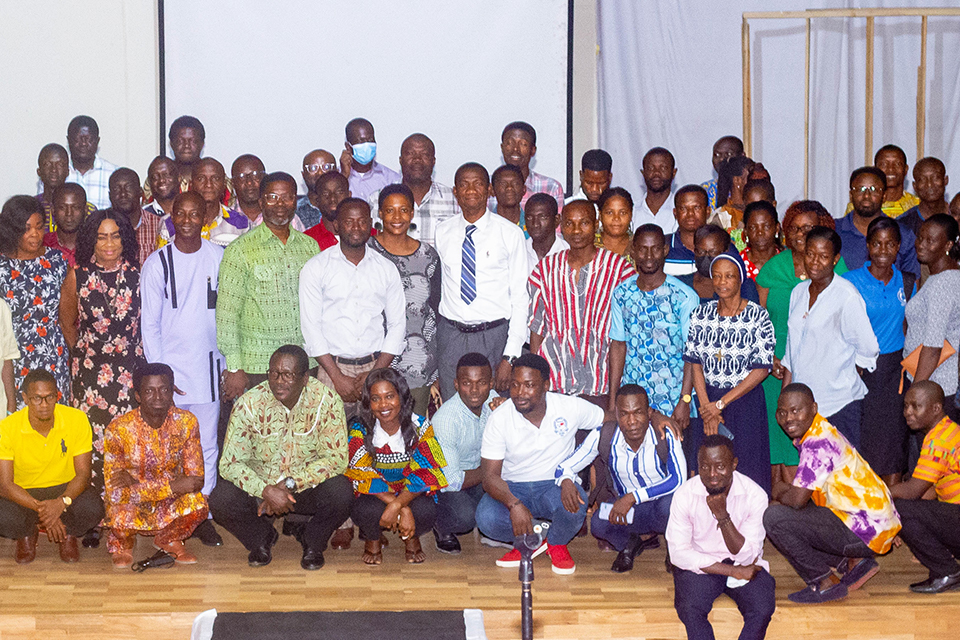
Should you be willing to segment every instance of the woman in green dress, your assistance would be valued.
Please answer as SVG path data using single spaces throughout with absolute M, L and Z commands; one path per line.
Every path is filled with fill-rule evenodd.
M 815 226 L 824 226 L 834 229 L 836 224 L 829 212 L 817 201 L 805 200 L 793 203 L 784 214 L 782 226 L 786 248 L 764 264 L 756 278 L 761 303 L 767 310 L 774 327 L 776 342 L 774 364 L 772 374 L 762 382 L 767 406 L 773 485 L 792 482 L 799 459 L 797 450 L 776 422 L 775 414 L 781 386 L 782 370 L 780 363 L 786 347 L 790 297 L 793 288 L 807 278 L 803 259 L 806 235 Z M 848 269 L 841 257 L 835 268 L 835 274 L 844 274 Z

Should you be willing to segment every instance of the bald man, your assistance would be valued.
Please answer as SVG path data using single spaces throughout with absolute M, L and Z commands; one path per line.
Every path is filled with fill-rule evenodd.
M 401 145 L 399 161 L 403 183 L 410 188 L 414 196 L 414 216 L 408 234 L 434 247 L 437 225 L 444 220 L 458 215 L 459 211 L 451 188 L 434 181 L 432 177 L 436 161 L 434 144 L 430 138 L 421 133 L 414 133 L 406 138 Z M 378 219 L 379 188 L 367 198 L 375 219 Z
M 250 221 L 243 213 L 226 207 L 222 202 L 226 188 L 227 179 L 223 165 L 217 160 L 207 157 L 197 161 L 193 166 L 190 191 L 198 193 L 204 200 L 205 204 L 203 225 L 201 231 L 201 237 L 218 245 L 224 247 L 248 231 L 251 227 Z M 167 218 L 161 227 L 157 245 L 161 248 L 171 241 L 176 232 L 171 218 Z
M 303 160 L 301 173 L 307 190 L 306 195 L 299 196 L 295 213 L 304 228 L 309 229 L 319 223 L 322 213 L 320 207 L 320 199 L 315 190 L 317 181 L 322 174 L 337 171 L 336 159 L 330 152 L 323 149 L 316 149 L 306 154 Z
M 904 397 L 904 416 L 910 429 L 924 436 L 921 454 L 911 478 L 891 489 L 902 524 L 900 536 L 916 557 L 929 571 L 929 579 L 909 585 L 911 590 L 918 593 L 931 594 L 940 593 L 960 587 L 960 509 L 960 426 L 945 415 L 944 408 L 944 393 L 939 384 L 926 380 L 914 383 Z M 935 493 L 936 499 L 922 499 L 930 492 Z

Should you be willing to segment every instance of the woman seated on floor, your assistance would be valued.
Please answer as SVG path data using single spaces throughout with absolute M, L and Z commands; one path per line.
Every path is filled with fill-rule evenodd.
M 378 565 L 382 562 L 382 532 L 386 530 L 398 532 L 405 544 L 406 561 L 421 564 L 425 559 L 419 537 L 433 528 L 436 515 L 436 495 L 447 482 L 441 470 L 446 463 L 431 426 L 426 418 L 413 414 L 413 399 L 402 375 L 390 368 L 372 370 L 365 380 L 359 413 L 350 420 L 349 437 L 349 466 L 345 474 L 353 481 L 357 497 L 352 510 L 352 518 L 359 528 L 361 538 L 365 541 L 362 559 L 365 564 Z

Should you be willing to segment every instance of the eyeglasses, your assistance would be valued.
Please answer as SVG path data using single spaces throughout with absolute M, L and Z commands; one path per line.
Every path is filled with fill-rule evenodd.
M 281 203 L 288 204 L 292 204 L 296 203 L 296 196 L 281 196 L 280 194 L 272 193 L 268 193 L 263 196 L 265 202 L 269 204 L 276 204 Z
M 330 172 L 336 170 L 336 163 L 313 163 L 315 164 L 303 165 L 303 170 L 311 174 L 317 173 L 318 171 L 324 173 Z
M 266 172 L 257 170 L 239 174 L 237 177 L 237 181 L 242 181 L 253 180 L 260 181 L 264 176 Z
M 273 380 L 279 380 L 288 383 L 295 381 L 299 377 L 296 372 L 284 371 L 277 371 L 272 369 L 267 371 L 268 377 Z
M 865 185 L 867 186 L 856 187 L 851 190 L 856 193 L 865 194 L 869 193 L 874 194 L 884 190 L 873 185 Z
M 805 225 L 801 226 L 791 225 L 790 231 L 793 233 L 800 233 L 804 235 L 808 233 L 813 229 L 815 225 Z

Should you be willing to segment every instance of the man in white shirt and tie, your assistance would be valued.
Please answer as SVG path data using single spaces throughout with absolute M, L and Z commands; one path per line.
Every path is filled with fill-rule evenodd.
M 473 352 L 484 354 L 494 367 L 496 389 L 503 392 L 508 388 L 512 369 L 511 360 L 519 356 L 525 339 L 528 308 L 527 280 L 529 267 L 523 232 L 515 225 L 486 209 L 490 192 L 489 174 L 482 165 L 473 162 L 462 165 L 456 172 L 453 190 L 462 214 L 443 221 L 437 226 L 436 247 L 442 266 L 442 288 L 437 336 L 441 395 L 446 400 L 455 393 L 456 364 L 461 356 Z

